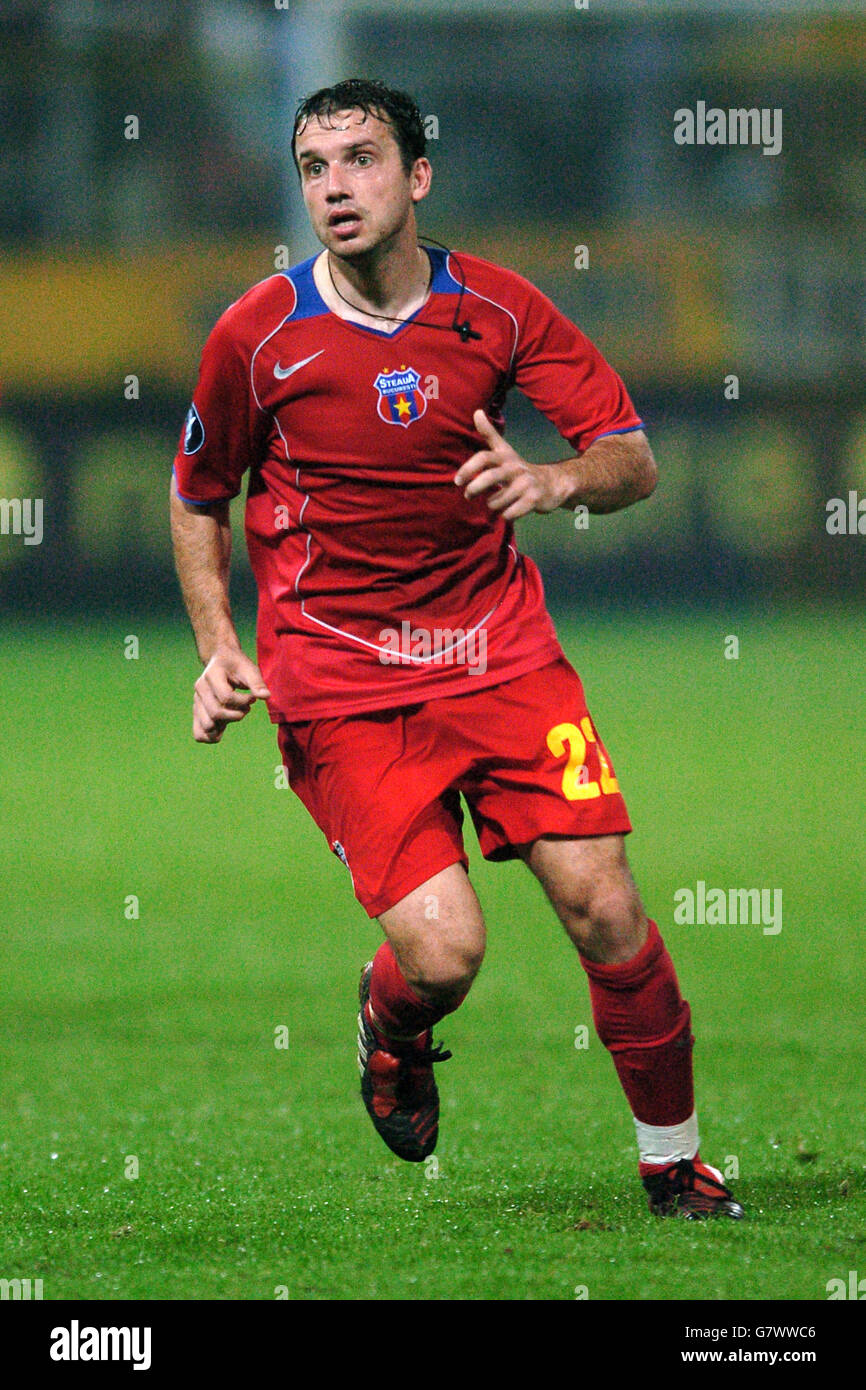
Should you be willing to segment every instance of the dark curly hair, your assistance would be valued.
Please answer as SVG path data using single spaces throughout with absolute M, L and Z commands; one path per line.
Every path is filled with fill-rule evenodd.
M 390 125 L 400 152 L 402 165 L 408 175 L 415 161 L 426 154 L 426 140 L 419 108 L 413 99 L 405 93 L 388 87 L 379 80 L 346 79 L 333 86 L 320 89 L 302 100 L 295 113 L 292 140 L 292 153 L 295 165 L 299 169 L 295 148 L 297 136 L 301 133 L 310 117 L 329 118 L 338 112 L 349 109 L 359 109 L 367 115 L 372 115 Z

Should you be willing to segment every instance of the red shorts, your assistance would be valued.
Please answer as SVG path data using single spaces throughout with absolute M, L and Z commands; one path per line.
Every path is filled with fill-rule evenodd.
M 278 742 L 291 785 L 351 874 L 355 896 L 374 918 L 454 861 L 469 867 L 463 843 L 460 793 L 467 803 L 485 859 L 517 858 L 517 849 L 544 835 L 580 837 L 629 832 L 632 828 L 613 770 L 587 710 L 581 680 L 562 656 L 549 665 L 492 687 L 395 709 L 279 725 Z

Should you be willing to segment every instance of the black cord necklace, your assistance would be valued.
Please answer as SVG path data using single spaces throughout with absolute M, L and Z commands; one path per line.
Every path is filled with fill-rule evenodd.
M 372 317 L 394 323 L 404 323 L 409 321 L 398 316 L 378 314 L 361 308 L 350 301 L 340 292 L 335 283 L 330 264 L 330 252 L 326 251 L 326 260 L 330 282 L 333 289 L 340 299 L 355 311 L 368 317 Z M 433 274 L 433 267 L 431 261 L 429 275 L 422 303 L 426 301 L 432 284 Z
M 466 289 L 466 282 L 462 267 L 456 254 L 447 247 L 430 237 L 425 236 L 418 239 L 430 242 L 450 255 L 458 269 L 460 280 L 460 290 L 453 320 L 450 325 L 436 324 L 417 319 L 414 314 L 410 319 L 374 313 L 361 308 L 350 301 L 341 293 L 335 284 L 330 264 L 330 252 L 326 250 L 326 261 L 330 282 L 334 291 L 341 300 L 358 313 L 393 323 L 405 324 L 411 321 L 430 328 L 456 332 L 464 343 L 471 339 L 480 340 L 482 335 L 473 330 L 468 320 L 460 321 L 460 314 Z M 431 261 L 429 278 L 425 292 L 425 302 L 432 286 L 433 274 L 433 266 Z

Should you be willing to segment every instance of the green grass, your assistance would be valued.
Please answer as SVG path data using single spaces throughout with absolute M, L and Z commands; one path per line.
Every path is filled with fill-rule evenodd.
M 560 630 L 612 755 L 636 826 L 628 851 L 647 906 L 663 928 L 694 1015 L 703 1153 L 719 1165 L 736 1159 L 747 1222 L 696 1226 L 650 1218 L 636 1180 L 632 1124 L 608 1057 L 592 1033 L 588 1051 L 574 1050 L 574 1026 L 591 1022 L 584 974 L 534 882 L 520 865 L 486 866 L 470 838 L 472 873 L 487 914 L 490 953 L 467 1003 L 439 1029 L 455 1058 L 438 1072 L 444 1100 L 437 1177 L 392 1158 L 373 1133 L 358 1096 L 353 1050 L 356 974 L 381 937 L 351 896 L 347 875 L 291 792 L 274 789 L 277 749 L 263 709 L 211 750 L 188 737 L 193 651 L 183 625 L 20 629 L 3 638 L 2 802 L 0 1277 L 43 1278 L 45 1298 L 271 1299 L 280 1285 L 294 1298 L 567 1299 L 583 1284 L 592 1299 L 826 1299 L 826 1281 L 866 1267 L 866 1145 L 858 1112 L 864 1067 L 863 826 L 866 815 L 862 706 L 865 621 L 843 610 L 762 616 L 615 616 Z M 673 892 L 703 878 L 709 885 L 782 887 L 784 928 L 673 926 Z M 122 638 L 132 630 L 142 641 L 139 661 L 124 660 Z M 723 659 L 726 634 L 739 635 L 740 659 Z M 123 915 L 129 894 L 141 900 L 138 921 Z M 273 1046 L 278 1026 L 289 1027 L 289 1049 Z

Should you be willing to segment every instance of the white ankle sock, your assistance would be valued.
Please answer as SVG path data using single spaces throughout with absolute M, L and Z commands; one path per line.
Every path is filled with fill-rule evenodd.
M 681 1159 L 693 1159 L 700 1147 L 696 1110 L 682 1123 L 670 1126 L 652 1126 L 634 1118 L 640 1161 L 647 1164 L 664 1165 L 675 1163 Z

